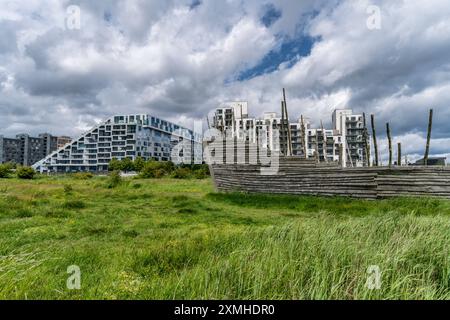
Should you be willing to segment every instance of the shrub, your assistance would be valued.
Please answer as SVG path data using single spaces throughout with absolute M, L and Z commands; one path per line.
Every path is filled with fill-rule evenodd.
M 85 180 L 90 179 L 94 177 L 93 173 L 87 172 L 79 172 L 74 174 L 73 173 L 73 177 L 76 179 Z
M 14 162 L 5 162 L 7 163 L 2 164 L 6 167 L 10 169 L 10 170 L 15 169 L 17 168 L 17 164 Z
M 133 161 L 129 158 L 124 158 L 124 159 L 120 161 L 120 165 L 119 166 L 120 170 L 124 171 L 125 172 L 133 171 L 134 169 L 134 165 Z
M 73 189 L 74 188 L 70 185 L 64 185 L 64 192 L 66 195 L 70 195 L 72 193 Z
M 208 177 L 208 175 L 205 171 L 204 169 L 199 169 L 194 171 L 194 177 L 197 179 L 204 179 Z
M 169 161 L 162 161 L 164 162 L 159 162 L 160 165 L 163 170 L 168 174 L 172 173 L 175 169 L 175 164 L 173 162 Z
M 114 188 L 121 184 L 122 180 L 122 178 L 119 171 L 115 170 L 116 171 L 112 171 L 109 175 L 109 178 L 107 186 L 109 188 Z
M 187 179 L 191 178 L 192 174 L 190 169 L 181 167 L 180 167 L 176 169 L 175 170 L 172 174 L 172 177 L 176 179 Z
M 165 170 L 163 169 L 156 169 L 154 172 L 154 178 L 155 178 L 159 179 L 164 177 L 167 174 Z
M 154 172 L 156 169 L 156 167 L 153 162 L 149 162 L 147 163 L 146 163 L 141 171 L 141 172 L 139 176 L 141 178 L 154 178 Z
M 21 179 L 33 179 L 36 173 L 34 169 L 30 167 L 26 166 L 22 166 L 18 168 L 17 167 L 16 173 L 18 178 Z
M 5 164 L 1 165 L 0 166 L 0 178 L 7 178 L 11 172 L 11 169 Z
M 108 169 L 110 171 L 116 171 L 121 170 L 121 163 L 118 159 L 114 158 L 111 158 L 113 159 L 109 162 Z
M 134 161 L 129 158 L 125 158 L 121 160 L 114 158 L 110 161 L 108 169 L 110 170 L 108 171 L 114 171 L 118 170 L 126 172 L 133 171 L 141 172 L 145 166 L 146 164 L 145 160 L 141 157 L 137 157 Z M 156 162 L 154 161 L 149 161 L 152 162 Z
M 134 161 L 133 163 L 134 169 L 137 172 L 141 172 L 145 165 L 145 162 L 143 158 L 139 157 L 137 157 Z
M 141 178 L 160 178 L 167 174 L 166 170 L 164 168 L 164 163 L 154 161 L 150 161 L 146 163 L 145 164 L 140 175 Z

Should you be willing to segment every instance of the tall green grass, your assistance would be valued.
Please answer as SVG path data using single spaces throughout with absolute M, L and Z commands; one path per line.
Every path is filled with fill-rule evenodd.
M 314 221 L 298 222 L 277 227 L 268 227 L 263 230 L 245 232 L 234 237 L 230 241 L 206 252 L 192 250 L 184 254 L 186 265 L 195 262 L 193 267 L 163 281 L 156 281 L 152 289 L 148 291 L 148 298 L 155 289 L 158 297 L 162 298 L 171 296 L 175 298 L 282 299 L 450 299 L 450 279 L 448 243 L 450 242 L 448 221 L 440 218 L 436 221 L 422 221 L 413 216 L 399 217 L 389 217 L 364 221 L 350 220 L 338 221 L 328 216 L 323 216 Z M 368 275 L 366 271 L 370 265 L 379 265 L 381 273 L 381 290 L 370 290 L 366 285 Z M 179 260 L 170 260 L 176 266 Z M 166 287 L 162 292 L 157 287 Z M 442 225 L 435 225 L 437 221 Z
M 126 180 L 110 189 L 108 176 L 85 179 L 63 176 L 24 181 L 14 179 L 0 180 L 0 298 L 11 299 L 450 299 L 450 201 L 431 199 L 399 199 L 372 201 L 331 198 L 213 193 L 210 180 Z M 70 290 L 66 288 L 67 268 L 72 264 L 81 268 L 81 290 Z M 367 288 L 368 268 L 371 264 L 379 266 L 381 271 L 381 288 L 373 290 Z

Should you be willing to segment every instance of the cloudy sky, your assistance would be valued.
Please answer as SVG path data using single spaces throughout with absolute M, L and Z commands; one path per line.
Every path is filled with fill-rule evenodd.
M 446 0 L 372 1 L 270 0 L 104 0 L 100 1 L 82 0 L 1 0 L 0 13 L 0 134 L 11 136 L 21 132 L 47 132 L 76 136 L 100 120 L 119 113 L 150 113 L 188 126 L 196 119 L 200 119 L 222 102 L 236 100 L 248 100 L 251 114 L 257 116 L 266 111 L 279 110 L 282 87 L 286 88 L 291 119 L 304 114 L 317 124 L 322 118 L 329 126 L 333 109 L 348 107 L 358 112 L 375 113 L 383 152 L 386 148 L 384 134 L 386 121 L 390 121 L 395 143 L 402 141 L 404 152 L 414 159 L 424 152 L 428 110 L 432 106 L 435 114 L 432 147 L 432 154 L 450 156 L 450 3 Z

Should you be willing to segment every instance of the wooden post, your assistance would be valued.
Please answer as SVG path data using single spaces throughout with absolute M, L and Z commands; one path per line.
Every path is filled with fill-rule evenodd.
M 326 132 L 325 132 L 322 120 L 320 120 L 322 132 L 323 140 L 323 154 L 325 163 L 328 163 L 327 154 L 327 139 Z M 334 149 L 334 144 L 333 147 Z
M 387 136 L 388 140 L 389 156 L 389 167 L 393 166 L 392 165 L 392 144 L 390 128 L 389 123 L 386 123 Z
M 315 158 L 317 163 L 321 162 L 320 161 L 319 150 L 319 140 L 318 129 L 316 129 L 316 136 L 315 153 Z
M 287 106 L 285 90 L 283 87 L 283 97 L 285 112 L 287 124 L 287 133 L 288 147 L 289 155 L 292 156 L 292 144 L 291 131 L 290 126 L 288 113 Z
M 240 118 L 242 119 L 240 119 L 242 127 L 242 130 L 244 130 L 244 123 L 243 118 L 242 105 L 240 105 Z
M 368 132 L 367 127 L 366 116 L 364 112 L 363 115 L 363 125 L 364 129 L 363 132 L 363 136 L 365 151 L 367 166 L 368 167 L 370 167 L 370 147 L 368 139 Z
M 397 159 L 397 165 L 400 166 L 401 166 L 402 156 L 401 143 L 398 143 Z
M 236 125 L 235 116 L 235 110 L 233 107 L 232 116 L 232 137 L 235 137 L 236 135 L 236 128 L 235 123 Z
M 307 140 L 305 127 L 304 122 L 303 115 L 301 115 L 301 127 L 302 143 L 303 151 L 305 159 L 307 159 L 308 158 L 307 153 L 307 149 L 306 145 L 308 142 Z
M 350 161 L 351 167 L 354 167 L 352 156 L 350 150 L 348 146 L 348 144 L 345 140 L 344 144 L 345 143 L 348 156 L 348 157 Z
M 285 128 L 285 116 L 284 101 L 281 101 L 281 112 L 282 114 L 280 128 L 280 134 L 282 138 L 280 141 L 283 143 L 283 155 L 287 156 L 287 144 L 286 140 L 284 138 L 286 133 Z M 285 143 L 285 141 L 286 142 L 286 146 Z
M 375 115 L 371 114 L 371 122 L 373 138 L 374 148 L 375 166 L 377 166 L 379 165 L 378 158 L 378 149 L 376 135 L 375 121 L 374 116 Z
M 428 164 L 429 151 L 431 135 L 432 127 L 433 113 L 433 109 L 430 109 L 429 114 L 428 128 L 427 133 L 427 137 L 426 148 L 424 158 L 424 165 L 427 166 Z

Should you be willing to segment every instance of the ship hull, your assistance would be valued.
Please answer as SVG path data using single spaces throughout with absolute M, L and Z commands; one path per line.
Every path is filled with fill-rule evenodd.
M 313 160 L 281 157 L 277 167 L 269 174 L 261 172 L 268 166 L 241 164 L 211 164 L 210 168 L 214 184 L 218 191 L 279 194 L 307 195 L 326 196 L 341 196 L 366 199 L 374 199 L 405 196 L 414 197 L 418 196 L 425 197 L 440 197 L 450 199 L 450 167 L 428 167 L 418 166 L 354 168 L 343 168 L 334 163 L 330 164 L 324 163 L 317 163 Z

